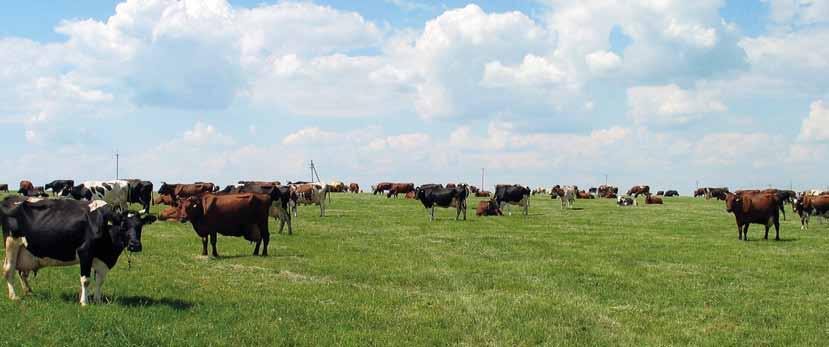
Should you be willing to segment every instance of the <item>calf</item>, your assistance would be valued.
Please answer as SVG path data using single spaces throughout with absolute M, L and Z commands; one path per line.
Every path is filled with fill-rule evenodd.
M 269 240 L 268 217 L 271 200 L 267 195 L 254 193 L 232 194 L 219 194 L 206 193 L 199 196 L 193 196 L 180 201 L 178 215 L 179 221 L 191 223 L 196 234 L 202 239 L 203 249 L 202 255 L 207 256 L 207 242 L 209 236 L 212 247 L 212 257 L 219 257 L 216 246 L 217 240 L 217 234 L 228 236 L 243 237 L 247 240 L 256 243 L 253 255 L 259 255 L 260 244 L 264 243 L 262 256 L 267 256 Z
M 498 207 L 503 209 L 505 204 L 523 206 L 523 214 L 528 216 L 528 211 L 531 192 L 529 188 L 518 185 L 496 185 L 495 200 Z M 511 207 L 507 212 L 511 216 Z
M 435 206 L 444 208 L 455 207 L 457 210 L 456 219 L 458 221 L 462 212 L 464 221 L 467 217 L 467 199 L 469 194 L 467 186 L 461 186 L 454 188 L 444 188 L 440 187 L 428 188 L 417 187 L 416 192 L 416 198 L 422 203 L 425 208 L 430 210 L 430 221 L 435 221 L 434 210 Z
M 500 209 L 497 204 L 493 199 L 488 201 L 480 201 L 476 209 L 476 215 L 480 217 L 481 216 L 499 216 L 503 215 Z
M 779 206 L 782 204 L 774 194 L 731 194 L 729 193 L 726 198 L 726 209 L 728 213 L 734 213 L 738 230 L 738 238 L 747 241 L 747 232 L 751 223 L 764 225 L 765 229 L 765 234 L 764 239 L 768 240 L 768 233 L 771 225 L 774 224 L 776 233 L 775 240 L 779 240 Z
M 14 271 L 18 271 L 25 293 L 32 292 L 27 279 L 30 273 L 49 266 L 64 266 L 80 264 L 80 305 L 88 305 L 88 289 L 92 272 L 94 269 L 96 286 L 94 297 L 95 302 L 101 302 L 101 289 L 107 274 L 115 265 L 124 248 L 131 252 L 140 252 L 142 226 L 155 222 L 155 217 L 147 215 L 141 217 L 134 213 L 116 214 L 105 202 L 97 201 L 91 203 L 71 200 L 32 200 L 15 197 L 3 201 L 0 205 L 0 214 L 5 242 L 5 259 L 3 268 L 9 291 L 9 298 L 13 300 L 18 299 L 12 283 Z
M 560 200 L 562 209 L 568 208 L 572 208 L 578 193 L 577 187 L 571 186 L 566 186 L 562 187 L 556 184 L 551 190 L 551 198 L 555 199 L 557 196 Z
M 811 215 L 819 216 L 825 218 L 829 215 L 829 196 L 825 195 L 811 196 L 804 195 L 797 199 L 795 206 L 795 210 L 801 218 L 801 230 L 808 230 L 809 221 Z

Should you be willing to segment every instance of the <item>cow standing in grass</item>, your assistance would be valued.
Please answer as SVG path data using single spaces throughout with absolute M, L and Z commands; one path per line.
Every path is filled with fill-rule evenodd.
M 517 185 L 508 185 L 501 184 L 496 185 L 495 200 L 499 208 L 503 209 L 505 205 L 517 205 L 523 208 L 523 214 L 528 216 L 528 211 L 531 192 L 530 188 Z M 511 217 L 511 208 L 509 208 L 508 213 Z
M 212 257 L 219 257 L 216 246 L 218 234 L 228 236 L 243 237 L 247 240 L 256 243 L 253 255 L 259 255 L 260 244 L 264 243 L 262 256 L 267 256 L 269 243 L 268 216 L 271 203 L 270 197 L 264 194 L 247 193 L 239 194 L 217 194 L 208 193 L 183 199 L 178 203 L 179 209 L 177 216 L 181 222 L 190 222 L 198 236 L 202 239 L 203 247 L 202 255 L 206 256 L 208 237 L 212 246 Z
M 771 225 L 774 225 L 776 233 L 775 240 L 779 240 L 779 208 L 782 203 L 775 194 L 761 193 L 755 194 L 728 194 L 726 197 L 726 209 L 728 213 L 734 213 L 738 230 L 738 239 L 747 241 L 747 234 L 750 224 L 760 224 L 765 226 L 765 234 L 764 239 L 768 240 L 768 233 Z
M 829 196 L 824 195 L 812 196 L 804 195 L 797 199 L 795 206 L 795 210 L 801 218 L 801 230 L 808 230 L 809 221 L 811 216 L 813 215 L 825 218 L 829 215 Z
M 456 220 L 459 220 L 462 212 L 464 221 L 467 219 L 467 200 L 469 193 L 467 185 L 461 185 L 454 188 L 446 188 L 438 187 L 428 188 L 418 187 L 416 190 L 416 198 L 422 203 L 425 208 L 430 210 L 430 221 L 434 221 L 435 217 L 435 206 L 445 208 L 455 207 L 457 211 Z
M 559 198 L 561 203 L 561 209 L 572 208 L 578 194 L 578 188 L 575 186 L 566 186 L 562 187 L 556 184 L 551 190 L 551 199 Z

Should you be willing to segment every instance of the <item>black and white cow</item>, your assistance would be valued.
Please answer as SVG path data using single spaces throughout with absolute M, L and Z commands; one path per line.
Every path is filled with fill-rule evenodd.
M 128 179 L 129 193 L 128 201 L 131 203 L 141 204 L 143 208 L 141 212 L 146 214 L 149 213 L 153 195 L 153 183 L 149 181 L 145 181 L 137 179 Z
M 529 201 L 531 192 L 529 188 L 518 185 L 496 185 L 495 200 L 499 208 L 503 209 L 505 204 L 523 206 L 523 214 L 528 216 Z M 508 214 L 511 215 L 511 208 L 508 209 Z
M 86 200 L 88 201 L 101 200 L 121 211 L 127 211 L 130 200 L 130 185 L 128 181 L 124 180 L 115 180 L 113 181 L 86 181 L 74 187 L 69 193 L 75 200 Z
M 44 186 L 45 190 L 51 190 L 54 195 L 60 196 L 64 196 L 68 195 L 68 191 L 71 190 L 74 185 L 74 180 L 54 180 Z
M 621 207 L 626 206 L 637 206 L 637 200 L 632 198 L 621 196 L 620 195 L 617 199 L 617 205 Z
M 14 300 L 18 298 L 13 285 L 14 271 L 18 272 L 25 293 L 32 292 L 28 280 L 29 274 L 45 267 L 80 264 L 80 305 L 88 305 L 88 292 L 92 271 L 94 269 L 96 286 L 94 300 L 99 303 L 101 299 L 101 288 L 108 272 L 115 266 L 120 255 L 125 248 L 132 253 L 142 251 L 141 238 L 142 226 L 155 222 L 155 217 L 148 215 L 140 216 L 135 213 L 116 214 L 104 201 L 85 202 L 70 200 L 29 199 L 20 197 L 9 197 L 0 204 L 0 215 L 5 243 L 5 257 L 3 271 L 8 287 L 10 299 Z
M 469 190 L 467 185 L 460 185 L 453 188 L 446 188 L 435 186 L 427 188 L 419 187 L 415 190 L 416 199 L 420 201 L 426 209 L 430 209 L 430 221 L 434 221 L 435 217 L 434 206 L 445 208 L 455 207 L 457 210 L 456 219 L 458 221 L 462 212 L 464 221 L 467 217 L 467 199 L 469 195 Z

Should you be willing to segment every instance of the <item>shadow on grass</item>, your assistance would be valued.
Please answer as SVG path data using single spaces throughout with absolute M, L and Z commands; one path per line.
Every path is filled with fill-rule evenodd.
M 116 304 L 128 307 L 143 307 L 162 306 L 166 306 L 172 309 L 182 311 L 191 309 L 193 307 L 192 303 L 178 299 L 161 298 L 159 299 L 151 298 L 144 296 L 128 296 L 124 297 L 119 297 L 113 302 Z
M 778 240 L 774 240 L 773 238 L 765 239 L 761 237 L 759 238 L 749 239 L 746 241 L 740 241 L 743 242 L 756 242 L 760 241 L 769 242 L 793 242 L 801 240 L 798 238 L 781 238 Z

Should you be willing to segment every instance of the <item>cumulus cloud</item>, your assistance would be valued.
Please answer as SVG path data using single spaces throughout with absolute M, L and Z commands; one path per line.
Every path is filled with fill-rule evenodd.
M 728 109 L 718 97 L 717 90 L 685 90 L 674 84 L 658 86 L 640 86 L 629 88 L 627 92 L 629 114 L 636 123 L 650 123 L 662 125 L 683 124 L 702 117 L 709 113 L 723 112 Z
M 806 141 L 825 141 L 829 140 L 829 109 L 822 99 L 811 103 L 809 116 L 803 121 L 800 133 L 800 138 Z
M 615 53 L 602 50 L 588 54 L 585 58 L 588 68 L 593 73 L 599 75 L 615 70 L 621 65 L 621 58 L 617 55 Z

